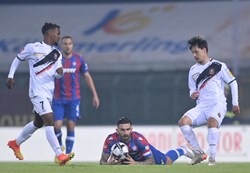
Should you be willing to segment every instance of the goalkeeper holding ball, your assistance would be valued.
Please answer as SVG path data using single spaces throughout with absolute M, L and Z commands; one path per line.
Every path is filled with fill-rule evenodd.
M 141 165 L 164 164 L 171 164 L 181 156 L 186 156 L 192 159 L 194 156 L 193 152 L 188 147 L 183 146 L 170 150 L 165 154 L 161 152 L 148 143 L 147 139 L 141 134 L 137 132 L 133 131 L 132 123 L 131 120 L 125 117 L 121 117 L 117 122 L 117 128 L 115 133 L 108 135 L 104 143 L 103 148 L 102 155 L 100 161 L 100 165 L 115 165 L 115 164 L 119 165 L 123 164 L 134 165 Z M 120 142 L 126 144 L 128 148 L 128 153 L 126 159 L 121 160 L 116 158 L 112 153 L 112 149 L 111 149 L 113 145 Z

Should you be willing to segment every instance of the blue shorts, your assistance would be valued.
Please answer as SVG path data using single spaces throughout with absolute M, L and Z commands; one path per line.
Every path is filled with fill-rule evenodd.
M 54 120 L 63 120 L 65 117 L 68 120 L 77 121 L 75 120 L 80 119 L 80 100 L 75 100 L 71 101 L 65 100 L 53 100 L 52 103 L 52 107 L 54 114 Z
M 161 152 L 151 145 L 150 144 L 150 148 L 153 154 L 155 162 L 155 164 L 159 165 L 162 164 L 166 164 L 167 158 L 165 154 Z

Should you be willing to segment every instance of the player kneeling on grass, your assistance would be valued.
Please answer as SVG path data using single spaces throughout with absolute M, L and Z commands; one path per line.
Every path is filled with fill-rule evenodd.
M 148 142 L 146 138 L 141 134 L 137 132 L 133 131 L 132 122 L 127 117 L 123 117 L 118 120 L 116 132 L 108 135 L 104 143 L 102 154 L 100 161 L 100 165 L 113 165 L 117 164 L 140 165 L 164 164 L 171 164 L 181 156 L 186 156 L 192 159 L 194 156 L 193 152 L 188 147 L 184 146 L 169 150 L 166 154 L 162 153 L 150 144 Z M 123 156 L 119 157 L 118 158 L 114 151 L 115 147 L 119 147 L 121 151 L 125 147 L 128 152 L 124 160 Z M 125 144 L 126 146 L 122 145 Z M 118 145 L 120 146 L 115 146 Z

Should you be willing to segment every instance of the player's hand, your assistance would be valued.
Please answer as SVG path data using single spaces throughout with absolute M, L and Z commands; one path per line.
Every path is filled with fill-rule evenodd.
M 239 115 L 240 113 L 240 107 L 238 106 L 233 106 L 232 110 L 234 114 Z
M 6 84 L 8 88 L 8 89 L 12 89 L 15 85 L 15 82 L 13 78 L 8 78 Z
M 191 98 L 195 100 L 198 98 L 200 93 L 198 92 L 200 91 L 196 91 L 191 94 Z
M 115 159 L 114 159 L 110 161 L 109 164 L 110 165 L 121 165 L 122 164 L 119 160 Z
M 97 95 L 94 95 L 93 98 L 93 104 L 96 109 L 98 108 L 100 103 L 99 99 Z
M 57 68 L 56 71 L 59 75 L 63 75 L 64 73 L 63 68 L 61 67 L 59 68 Z
M 137 162 L 133 160 L 133 158 L 128 154 L 126 158 L 127 159 L 122 162 L 124 164 L 133 165 L 137 165 Z
M 121 165 L 122 164 L 121 161 L 120 161 L 117 159 L 112 155 L 111 154 L 110 158 L 109 158 L 107 163 L 109 164 L 107 165 Z

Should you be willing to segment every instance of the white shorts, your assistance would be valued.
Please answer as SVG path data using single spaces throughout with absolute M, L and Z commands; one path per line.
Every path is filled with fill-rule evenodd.
M 227 106 L 226 102 L 219 102 L 215 104 L 210 106 L 204 107 L 199 107 L 198 105 L 195 107 L 191 109 L 184 114 L 184 116 L 188 116 L 192 121 L 192 126 L 196 127 L 199 126 L 206 124 L 207 124 L 208 119 L 211 117 L 217 120 L 219 128 L 225 116 L 227 110 Z
M 40 116 L 45 114 L 53 112 L 51 106 L 52 100 L 48 98 L 45 98 L 37 96 L 36 97 L 30 98 L 31 102 L 33 103 L 34 111 L 40 115 Z

